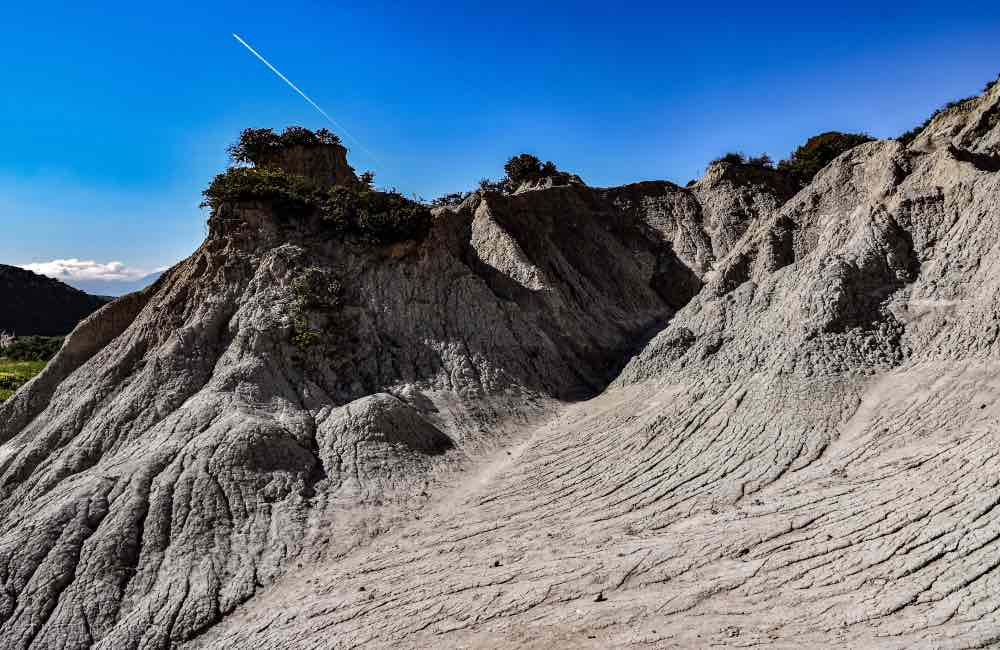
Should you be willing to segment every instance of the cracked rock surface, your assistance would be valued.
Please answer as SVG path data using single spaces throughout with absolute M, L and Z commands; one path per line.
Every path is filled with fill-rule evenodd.
M 324 238 L 315 223 L 286 224 L 261 205 L 227 205 L 213 215 L 204 247 L 146 291 L 115 302 L 82 323 L 49 368 L 0 408 L 0 642 L 11 648 L 654 647 L 981 647 L 1000 642 L 1000 475 L 996 463 L 1000 399 L 1000 169 L 993 164 L 1000 139 L 999 83 L 983 96 L 939 115 L 908 148 L 893 141 L 869 142 L 843 154 L 794 196 L 776 180 L 718 166 L 688 190 L 663 182 L 595 190 L 576 183 L 481 198 L 437 212 L 427 239 L 382 247 Z M 322 336 L 307 348 L 291 343 L 302 322 Z

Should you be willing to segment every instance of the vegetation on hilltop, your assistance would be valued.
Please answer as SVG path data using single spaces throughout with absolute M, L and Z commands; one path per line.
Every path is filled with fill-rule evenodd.
M 431 216 L 427 206 L 408 199 L 395 191 L 379 191 L 363 186 L 348 187 L 334 186 L 325 192 L 319 204 L 319 212 L 322 220 L 338 232 L 355 234 L 376 243 L 389 243 L 423 237 L 429 227 Z
M 789 175 L 799 187 L 807 185 L 820 170 L 842 153 L 856 146 L 874 140 L 866 133 L 846 133 L 831 131 L 813 136 L 795 150 L 789 157 L 775 164 L 769 155 L 765 153 L 758 156 L 748 157 L 743 152 L 729 152 L 713 160 L 710 164 L 722 163 L 773 170 Z
M 552 161 L 547 161 L 543 163 L 535 156 L 527 153 L 521 153 L 509 159 L 504 166 L 506 177 L 512 187 L 516 187 L 525 182 L 536 181 L 546 177 L 555 175 L 560 172 Z
M 755 157 L 748 157 L 742 152 L 727 152 L 727 153 L 711 161 L 710 164 L 727 163 L 731 164 L 773 169 L 775 164 L 772 159 L 765 153 Z
M 242 131 L 238 142 L 228 147 L 227 151 L 232 159 L 237 162 L 255 165 L 264 165 L 273 159 L 281 150 L 296 146 L 340 145 L 341 141 L 338 136 L 325 128 L 315 131 L 299 126 L 289 126 L 279 135 L 269 128 L 247 128 Z
M 800 186 L 805 186 L 827 165 L 843 153 L 857 146 L 875 140 L 871 136 L 865 133 L 846 133 L 835 131 L 830 131 L 811 137 L 794 151 L 789 158 L 781 161 L 778 165 L 778 169 L 788 172 Z
M 406 198 L 394 190 L 381 191 L 374 189 L 374 172 L 364 172 L 354 184 L 322 187 L 304 177 L 289 173 L 271 162 L 276 151 L 288 146 L 334 144 L 340 142 L 335 135 L 324 129 L 315 132 L 299 127 L 289 127 L 279 136 L 270 129 L 247 129 L 242 132 L 238 143 L 228 149 L 234 160 L 247 163 L 253 166 L 234 166 L 216 176 L 205 191 L 202 206 L 216 210 L 223 205 L 258 201 L 268 203 L 279 217 L 292 219 L 316 215 L 333 233 L 357 236 L 376 243 L 386 243 L 422 237 L 431 223 L 428 207 Z
M 954 108 L 966 105 L 977 98 L 977 96 L 970 96 L 965 98 L 949 102 L 937 109 L 926 119 L 919 125 L 905 132 L 895 139 L 904 145 L 908 145 L 914 141 L 919 135 L 937 116 Z M 990 92 L 995 85 L 1000 81 L 1000 77 L 987 82 L 982 91 L 983 94 Z
M 312 211 L 316 206 L 318 189 L 311 185 L 305 178 L 289 174 L 277 167 L 231 167 L 225 172 L 216 176 L 203 194 L 205 199 L 201 207 L 209 207 L 214 210 L 224 203 L 238 203 L 252 201 L 268 201 L 281 215 L 300 216 Z
M 431 204 L 436 207 L 441 206 L 452 206 L 460 204 L 468 195 L 468 193 L 462 192 L 455 192 L 453 193 L 449 193 L 437 198 L 433 199 Z
M 505 176 L 495 181 L 489 178 L 480 179 L 479 191 L 485 194 L 510 194 L 525 182 L 535 182 L 550 177 L 560 177 L 567 180 L 571 175 L 558 169 L 554 162 L 550 161 L 543 162 L 533 154 L 522 153 L 509 158 L 504 166 Z

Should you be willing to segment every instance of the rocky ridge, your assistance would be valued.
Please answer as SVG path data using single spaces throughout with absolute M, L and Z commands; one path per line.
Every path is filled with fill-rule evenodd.
M 692 194 L 667 182 L 600 191 L 575 183 L 505 196 L 474 195 L 457 207 L 438 209 L 424 238 L 381 244 L 330 231 L 319 215 L 283 214 L 267 201 L 222 202 L 213 212 L 205 245 L 146 290 L 118 300 L 81 324 L 48 369 L 0 408 L 0 498 L 8 514 L 0 525 L 0 636 L 9 647 L 167 647 L 197 636 L 296 565 L 349 552 L 427 503 L 434 486 L 558 411 L 562 402 L 594 396 L 614 377 L 624 360 L 699 290 L 712 243 Z M 293 174 L 315 157 L 319 178 L 353 187 L 353 172 L 343 171 L 341 147 L 297 148 L 286 167 Z M 769 188 L 761 187 L 762 212 L 774 204 Z
M 317 220 L 280 218 L 264 203 L 225 205 L 214 211 L 203 247 L 148 290 L 117 301 L 81 324 L 51 366 L 0 409 L 0 578 L 4 582 L 0 635 L 8 646 L 72 648 L 450 646 L 808 645 L 969 647 L 994 642 L 998 486 L 991 428 L 1000 413 L 995 375 L 997 286 L 1000 174 L 993 166 L 1000 134 L 1000 84 L 984 95 L 938 116 L 910 146 L 879 140 L 841 155 L 799 193 L 768 175 L 719 165 L 691 188 L 652 182 L 605 190 L 561 182 L 507 196 L 474 195 L 457 207 L 437 209 L 425 238 L 382 245 L 326 235 Z M 304 346 L 296 330 L 320 333 Z

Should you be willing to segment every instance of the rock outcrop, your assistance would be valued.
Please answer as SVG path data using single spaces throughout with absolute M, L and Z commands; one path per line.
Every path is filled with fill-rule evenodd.
M 62 336 L 69 333 L 79 322 L 108 302 L 106 298 L 93 296 L 73 288 L 57 280 L 13 266 L 0 265 L 0 332 L 14 333 L 23 336 Z
M 473 195 L 457 207 L 436 209 L 426 236 L 380 244 L 331 229 L 322 214 L 283 214 L 270 200 L 222 202 L 213 212 L 205 245 L 147 289 L 114 302 L 79 325 L 48 369 L 0 408 L 0 499 L 7 514 L 0 525 L 0 637 L 7 647 L 165 648 L 197 636 L 293 568 L 350 552 L 432 502 L 429 492 L 469 469 L 484 452 L 507 446 L 569 402 L 592 397 L 605 388 L 632 354 L 698 292 L 713 248 L 693 193 L 665 182 L 598 191 L 576 182 L 509 195 Z M 319 184 L 339 183 L 344 164 L 321 155 L 314 171 L 302 169 L 330 146 L 270 163 Z
M 80 325 L 51 367 L 0 408 L 0 582 L 0 637 L 8 647 L 217 648 L 589 646 L 703 647 L 713 645 L 900 647 L 984 646 L 996 641 L 999 521 L 994 427 L 1000 412 L 997 354 L 1000 173 L 994 169 L 1000 84 L 989 93 L 935 119 L 909 148 L 891 140 L 864 144 L 840 156 L 794 197 L 780 176 L 715 166 L 692 189 L 661 182 L 598 190 L 570 182 L 503 195 L 474 195 L 457 207 L 438 209 L 425 238 L 380 245 L 329 234 L 315 217 L 283 218 L 262 202 L 219 206 L 203 247 L 148 290 L 112 304 Z
M 341 145 L 328 143 L 308 146 L 298 145 L 281 148 L 262 160 L 260 164 L 277 166 L 291 174 L 305 178 L 318 186 L 350 185 L 358 180 L 354 170 L 347 161 L 347 149 Z

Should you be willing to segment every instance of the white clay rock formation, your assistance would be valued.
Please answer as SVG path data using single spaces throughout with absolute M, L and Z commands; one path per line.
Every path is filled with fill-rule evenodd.
M 147 290 L 113 302 L 79 326 L 49 368 L 0 408 L 0 646 L 12 648 L 74 648 L 623 647 L 983 647 L 1000 641 L 1000 507 L 1000 83 L 987 93 L 938 116 L 910 146 L 879 140 L 846 151 L 797 194 L 776 175 L 715 166 L 689 189 L 658 181 L 600 190 L 576 182 L 540 184 L 508 196 L 474 194 L 457 207 L 437 209 L 426 237 L 385 245 L 326 235 L 314 219 L 284 220 L 264 203 L 226 204 L 214 211 L 206 244 Z M 292 343 L 303 321 L 321 335 L 307 347 Z

